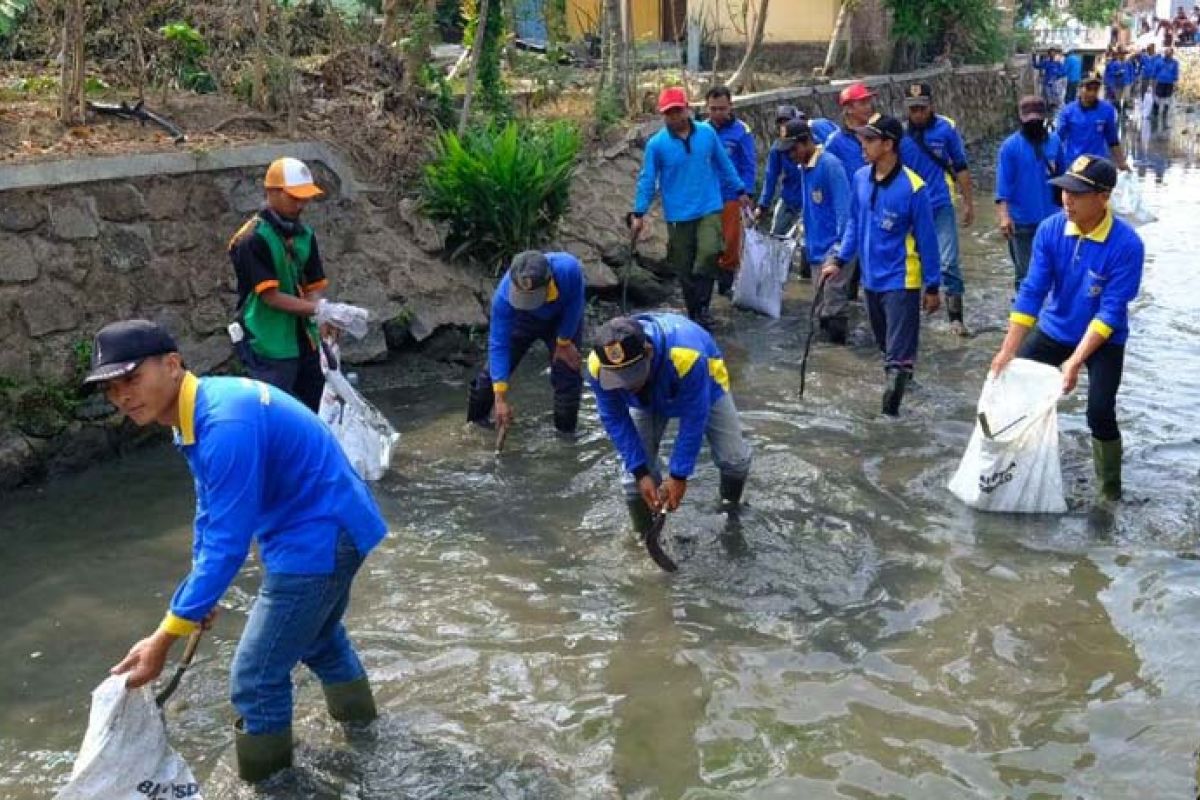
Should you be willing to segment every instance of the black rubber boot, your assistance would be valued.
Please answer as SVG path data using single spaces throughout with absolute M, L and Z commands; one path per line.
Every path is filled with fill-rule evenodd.
M 821 320 L 821 325 L 827 336 L 830 343 L 840 345 L 846 344 L 848 335 L 848 320 L 844 317 L 833 317 Z
M 746 482 L 746 477 L 739 477 L 729 476 L 722 474 L 720 477 L 719 492 L 722 505 L 728 508 L 735 508 L 740 505 Z
M 570 436 L 576 432 L 580 405 L 579 396 L 564 397 L 556 395 L 554 399 L 554 424 L 557 431 L 562 434 Z
M 267 779 L 276 773 L 293 765 L 293 743 L 291 726 L 279 732 L 269 734 L 253 735 L 244 732 L 242 719 L 235 722 L 235 746 L 238 774 L 243 781 L 254 783 Z
M 327 708 L 332 718 L 339 722 L 348 723 L 369 723 L 378 717 L 375 703 L 368 679 L 365 677 L 348 682 L 323 685 Z
M 640 540 L 644 539 L 647 534 L 653 526 L 653 515 L 649 507 L 642 497 L 627 501 L 627 506 L 634 531 Z
M 1106 501 L 1119 501 L 1122 496 L 1122 467 L 1123 447 L 1121 439 L 1103 441 L 1092 438 L 1094 469 L 1096 474 L 1100 497 Z
M 899 416 L 899 411 L 911 374 L 905 371 L 896 369 L 888 369 L 887 374 L 887 381 L 885 390 L 882 397 L 882 414 L 895 417 Z
M 964 308 L 963 297 L 960 295 L 947 295 L 946 300 L 946 307 L 950 325 L 951 332 L 959 336 L 969 336 L 970 332 L 965 325 L 964 316 Z
M 473 423 L 488 426 L 494 403 L 494 395 L 490 381 L 484 382 L 481 376 L 471 382 L 468 389 L 468 398 L 467 421 Z

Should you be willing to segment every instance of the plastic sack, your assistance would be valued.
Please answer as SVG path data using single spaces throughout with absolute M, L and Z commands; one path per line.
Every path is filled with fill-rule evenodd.
M 980 395 L 976 425 L 960 465 L 949 486 L 953 494 L 973 508 L 997 512 L 1035 513 L 1062 513 L 1066 511 L 1059 454 L 1057 404 L 1062 392 L 1062 374 L 1056 367 L 1024 359 L 1016 359 L 995 379 L 990 374 Z
M 318 414 L 329 427 L 358 475 L 366 481 L 379 480 L 390 467 L 393 450 L 400 436 L 385 416 L 357 391 L 341 371 L 336 345 L 324 341 L 321 354 L 321 362 L 326 381 L 319 408 Z
M 1146 206 L 1136 179 L 1130 172 L 1121 172 L 1110 198 L 1110 206 L 1113 212 L 1123 218 L 1132 225 L 1137 226 L 1156 221 L 1156 217 Z
M 784 237 L 778 237 L 763 233 L 748 225 L 744 232 L 741 256 L 741 265 L 734 283 L 732 301 L 734 305 L 752 310 L 777 319 L 781 313 L 784 288 L 797 244 L 794 234 Z
M 68 784 L 55 796 L 55 800 L 170 800 L 177 798 L 202 800 L 201 790 L 186 762 L 170 747 L 161 713 L 148 686 L 131 689 L 125 687 L 126 676 L 111 676 L 93 691 L 88 727 Z
M 1149 120 L 1152 115 L 1154 100 L 1154 94 L 1153 89 L 1147 89 L 1142 96 L 1140 112 L 1141 110 L 1141 115 L 1144 120 Z
M 368 331 L 369 310 L 354 305 L 330 301 L 322 299 L 318 302 L 315 318 L 319 324 L 330 324 L 360 340 L 365 337 Z

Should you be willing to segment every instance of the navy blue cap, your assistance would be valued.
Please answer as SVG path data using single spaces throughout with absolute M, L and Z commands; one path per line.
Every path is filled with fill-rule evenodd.
M 98 331 L 93 339 L 90 368 L 82 383 L 86 386 L 115 379 L 132 373 L 146 358 L 178 351 L 178 346 L 171 336 L 161 325 L 141 318 L 110 323 Z

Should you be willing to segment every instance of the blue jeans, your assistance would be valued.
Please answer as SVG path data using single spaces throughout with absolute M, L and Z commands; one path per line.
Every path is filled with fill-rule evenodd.
M 915 364 L 919 341 L 921 290 L 911 289 L 882 292 L 865 291 L 867 313 L 874 337 L 884 359 L 885 370 L 900 370 L 912 373 Z
M 959 244 L 956 211 L 953 205 L 948 205 L 934 211 L 934 219 L 939 247 L 942 275 L 942 282 L 948 296 L 963 296 L 964 286 L 959 259 Z
M 1014 224 L 1014 235 L 1007 241 L 1009 253 L 1015 267 L 1015 286 L 1018 291 L 1022 282 L 1027 274 L 1032 255 L 1033 240 L 1038 226 L 1037 224 Z
M 363 560 L 348 533 L 342 531 L 337 537 L 334 572 L 323 575 L 266 573 L 233 660 L 231 671 L 231 699 L 249 734 L 256 735 L 280 732 L 290 726 L 293 713 L 291 671 L 301 661 L 325 684 L 345 683 L 364 677 L 365 671 L 350 641 L 342 621 L 348 605 L 352 582 Z
M 709 444 L 713 461 L 722 476 L 744 479 L 749 473 L 752 459 L 751 450 L 743 435 L 737 410 L 730 393 L 726 392 L 710 409 L 705 432 L 705 436 Z M 662 467 L 659 457 L 660 445 L 670 418 L 638 409 L 630 409 L 631 415 L 648 459 L 648 467 L 657 483 L 662 480 Z M 622 486 L 627 499 L 632 500 L 640 496 L 635 477 L 627 471 L 622 474 Z

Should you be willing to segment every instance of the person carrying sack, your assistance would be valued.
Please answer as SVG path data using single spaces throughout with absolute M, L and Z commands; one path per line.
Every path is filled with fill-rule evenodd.
M 1016 356 L 1061 367 L 1064 394 L 1074 390 L 1082 367 L 1088 370 L 1087 422 L 1093 437 L 1094 466 L 1101 498 L 1110 502 L 1122 498 L 1122 442 L 1116 416 L 1116 396 L 1121 382 L 1128 329 L 1128 305 L 1138 294 L 1143 271 L 1144 245 L 1132 227 L 1113 215 L 1107 204 L 1117 181 L 1117 169 L 1110 160 L 1086 154 L 1075 159 L 1066 174 L 1051 181 L 1063 190 L 1064 211 L 1043 222 L 1035 235 L 1029 271 L 1014 302 L 1005 341 L 991 362 L 991 372 L 998 376 Z
M 276 387 L 246 378 L 224 377 L 199 378 L 185 369 L 178 347 L 165 328 L 145 320 L 127 320 L 106 325 L 94 336 L 91 365 L 83 385 L 101 387 L 108 401 L 139 427 L 156 423 L 173 428 L 175 444 L 194 476 L 196 496 L 192 569 L 176 590 L 157 631 L 136 643 L 111 673 L 125 676 L 129 689 L 146 685 L 161 673 L 173 642 L 212 622 L 219 601 L 245 563 L 251 544 L 256 542 L 265 574 L 231 664 L 231 699 L 238 713 L 234 734 L 239 777 L 254 783 L 292 765 L 293 668 L 302 662 L 320 678 L 330 716 L 343 723 L 367 723 L 377 715 L 366 673 L 343 624 L 353 580 L 365 558 L 387 533 L 387 527 L 367 486 L 355 472 L 328 427 L 296 399 Z

